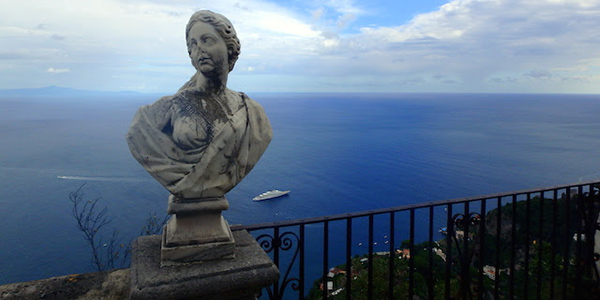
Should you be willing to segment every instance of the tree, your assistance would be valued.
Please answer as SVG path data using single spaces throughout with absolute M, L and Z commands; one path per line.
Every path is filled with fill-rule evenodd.
M 106 228 L 113 220 L 109 215 L 107 207 L 99 208 L 100 197 L 90 201 L 84 199 L 83 189 L 86 184 L 85 182 L 74 192 L 69 192 L 69 199 L 72 204 L 72 215 L 76 219 L 78 228 L 84 235 L 85 240 L 89 244 L 92 254 L 92 263 L 97 271 L 102 271 L 117 268 L 121 268 L 125 267 L 129 264 L 131 249 L 130 242 L 123 243 L 118 231 L 115 227 L 108 239 L 104 239 L 102 234 Z M 144 226 L 142 228 L 140 235 L 151 235 L 161 233 L 162 229 L 168 219 L 168 215 L 160 219 L 155 213 L 149 215 Z
M 84 183 L 74 192 L 69 192 L 69 199 L 72 204 L 72 216 L 76 219 L 78 228 L 84 235 L 86 241 L 90 246 L 92 254 L 92 263 L 97 270 L 100 271 L 124 266 L 129 261 L 130 246 L 122 243 L 118 230 L 113 229 L 111 236 L 105 243 L 100 233 L 113 219 L 108 215 L 108 210 L 106 207 L 99 209 L 98 205 L 101 198 L 97 198 L 93 200 L 85 200 L 82 190 L 86 183 Z
M 149 235 L 154 235 L 161 234 L 164 226 L 168 220 L 170 216 L 166 215 L 162 218 L 157 217 L 157 215 L 155 211 L 154 213 L 150 214 L 149 215 L 144 226 L 143 225 L 142 229 L 140 233 L 140 236 Z

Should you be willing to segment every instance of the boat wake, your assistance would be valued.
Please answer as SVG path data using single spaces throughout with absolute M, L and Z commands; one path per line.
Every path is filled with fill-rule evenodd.
M 600 172 L 595 172 L 597 173 L 594 173 L 582 176 L 579 178 L 578 182 L 590 181 L 595 180 L 599 178 L 600 178 Z
M 78 176 L 68 176 L 58 175 L 57 178 L 63 180 L 71 180 L 92 181 L 98 181 L 119 182 L 140 182 L 144 180 L 140 179 L 123 177 L 100 177 Z

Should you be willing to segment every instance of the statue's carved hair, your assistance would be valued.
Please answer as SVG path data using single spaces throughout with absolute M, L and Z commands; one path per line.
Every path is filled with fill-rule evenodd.
M 227 18 L 220 14 L 207 10 L 196 11 L 191 17 L 186 27 L 186 41 L 188 50 L 188 54 L 191 53 L 190 45 L 188 41 L 189 33 L 191 29 L 196 22 L 203 22 L 212 25 L 220 35 L 227 46 L 228 52 L 229 71 L 233 70 L 235 63 L 239 56 L 241 50 L 241 46 L 235 30 L 231 22 Z

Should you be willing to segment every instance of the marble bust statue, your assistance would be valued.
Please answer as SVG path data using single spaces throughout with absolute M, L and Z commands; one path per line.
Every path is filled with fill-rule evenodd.
M 196 72 L 174 95 L 166 96 L 152 104 L 140 107 L 135 115 L 126 138 L 131 152 L 138 162 L 177 199 L 201 199 L 222 197 L 245 177 L 250 172 L 266 149 L 272 137 L 272 130 L 268 119 L 262 107 L 243 93 L 228 89 L 226 85 L 229 72 L 233 70 L 236 61 L 240 53 L 240 44 L 233 26 L 229 20 L 220 14 L 205 10 L 194 13 L 186 27 L 186 38 L 188 53 Z

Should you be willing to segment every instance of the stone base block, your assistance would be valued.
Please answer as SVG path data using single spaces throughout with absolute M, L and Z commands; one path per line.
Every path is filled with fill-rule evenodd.
M 202 199 L 193 199 L 177 200 L 172 194 L 169 198 L 168 211 L 172 215 L 165 227 L 162 243 L 161 258 L 165 266 L 180 263 L 187 263 L 210 260 L 230 258 L 234 257 L 235 240 L 233 236 L 229 225 L 221 214 L 221 210 L 229 208 L 228 202 L 225 197 Z
M 231 234 L 231 240 L 224 242 L 216 242 L 193 245 L 168 247 L 166 240 L 166 235 L 162 235 L 161 256 L 162 266 L 177 265 L 177 264 L 198 262 L 211 260 L 228 259 L 233 259 L 235 254 L 235 240 Z
M 235 255 L 234 259 L 214 260 L 168 266 L 161 266 L 161 251 L 162 235 L 140 237 L 133 243 L 131 273 L 131 299 L 211 299 L 234 300 L 255 299 L 256 294 L 264 287 L 278 281 L 279 273 L 277 268 L 251 235 L 245 231 L 234 231 L 233 235 L 236 241 L 234 251 Z

